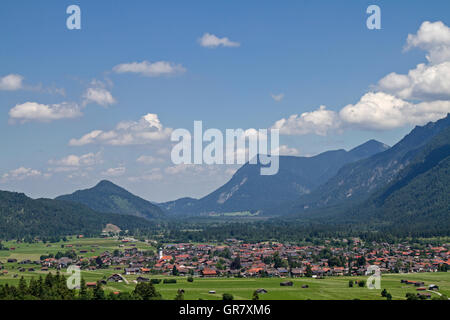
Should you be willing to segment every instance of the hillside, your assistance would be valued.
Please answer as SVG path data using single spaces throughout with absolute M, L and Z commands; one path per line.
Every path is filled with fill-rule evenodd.
M 152 226 L 146 219 L 115 214 L 109 214 L 96 212 L 85 206 L 80 204 L 49 199 L 40 199 L 34 200 L 21 193 L 0 191 L 0 239 L 16 239 L 36 237 L 41 237 L 64 236 L 73 234 L 98 235 L 108 223 L 114 224 L 123 230 L 133 230 L 151 228 Z
M 289 204 L 285 204 L 280 210 L 284 213 L 306 212 L 312 209 L 336 205 L 347 202 L 357 202 L 363 200 L 378 189 L 383 187 L 392 181 L 400 171 L 410 164 L 433 138 L 450 126 L 450 114 L 445 118 L 435 122 L 431 122 L 424 126 L 417 126 L 399 142 L 391 148 L 383 152 L 374 155 L 370 157 L 344 166 L 339 170 L 337 174 L 310 194 L 301 197 L 297 200 Z
M 383 151 L 390 147 L 374 140 L 371 140 L 349 151 L 341 150 L 330 151 L 311 157 L 280 156 L 279 172 L 275 175 L 269 176 L 260 175 L 260 164 L 253 165 L 248 163 L 241 167 L 226 184 L 199 200 L 188 198 L 183 198 L 175 201 L 159 204 L 163 209 L 175 214 L 198 214 L 216 212 L 256 211 L 296 199 L 302 195 L 308 194 L 331 177 L 344 165 Z
M 404 168 L 392 182 L 374 194 L 360 209 L 358 213 L 360 219 L 375 219 L 384 224 L 401 225 L 407 229 L 411 228 L 429 230 L 450 229 L 450 128 L 448 128 L 435 137 L 414 160 L 411 164 Z
M 147 219 L 162 217 L 163 213 L 161 209 L 156 205 L 133 194 L 109 181 L 105 180 L 101 181 L 95 186 L 93 188 L 77 191 L 69 195 L 65 195 L 57 197 L 56 200 L 61 200 L 84 204 L 95 211 L 107 213 L 113 213 L 129 215 L 146 218 Z

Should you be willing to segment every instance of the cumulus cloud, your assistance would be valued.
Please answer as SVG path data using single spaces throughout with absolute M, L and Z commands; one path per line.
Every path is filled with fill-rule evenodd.
M 33 169 L 29 168 L 21 167 L 10 171 L 9 172 L 2 175 L 1 182 L 14 181 L 18 181 L 26 179 L 26 178 L 43 176 L 42 172 L 38 170 Z M 43 175 L 48 177 L 48 174 Z
M 183 73 L 187 70 L 181 65 L 165 61 L 161 61 L 153 62 L 143 61 L 141 62 L 135 62 L 127 63 L 116 65 L 113 69 L 114 72 L 119 73 L 135 73 L 140 74 L 145 76 L 154 77 Z
M 15 74 L 10 74 L 3 77 L 0 77 L 0 90 L 8 91 L 12 91 L 22 89 L 23 87 L 23 78 L 21 75 Z
M 450 61 L 434 65 L 419 64 L 415 69 L 409 71 L 408 75 L 404 75 L 395 73 L 390 73 L 379 81 L 378 86 L 380 90 L 394 94 L 403 99 L 410 99 L 433 100 L 437 99 L 444 100 L 450 99 Z
M 51 160 L 50 159 L 49 164 L 67 167 L 71 167 L 90 166 L 97 164 L 99 164 L 103 162 L 101 152 L 97 152 L 99 153 L 89 153 L 78 156 L 79 155 L 69 155 L 60 159 L 55 160 Z
M 292 156 L 299 155 L 299 153 L 300 153 L 298 149 L 289 147 L 286 145 L 281 145 L 272 153 L 276 154 L 288 156 Z
M 275 122 L 271 129 L 280 129 L 280 134 L 289 135 L 297 135 L 314 134 L 324 136 L 330 131 L 338 129 L 340 126 L 340 121 L 338 115 L 333 110 L 327 110 L 325 106 L 320 106 L 317 110 L 310 112 L 305 112 L 300 115 L 292 114 L 288 119 L 284 118 Z
M 84 100 L 84 104 L 92 103 L 90 102 L 96 103 L 104 107 L 106 107 L 115 103 L 116 101 L 110 92 L 104 88 L 94 87 L 92 87 L 87 89 L 83 95 Z
M 202 47 L 212 48 L 216 48 L 220 46 L 227 47 L 239 47 L 241 43 L 231 41 L 226 37 L 220 38 L 214 35 L 215 34 L 205 33 L 198 41 Z
M 47 105 L 34 102 L 27 102 L 22 104 L 18 104 L 9 111 L 10 120 L 14 121 L 18 121 L 22 123 L 30 121 L 50 122 L 50 121 L 62 119 L 75 118 L 81 116 L 82 114 L 78 105 L 74 103 L 67 103 L 65 102 L 58 104 Z
M 169 138 L 172 131 L 172 129 L 163 127 L 157 115 L 149 113 L 145 115 L 138 121 L 127 121 L 118 123 L 114 129 L 109 131 L 97 130 L 92 131 L 84 135 L 78 139 L 71 139 L 68 145 L 75 146 L 81 146 L 93 143 L 120 146 L 129 145 L 146 144 L 151 142 L 164 140 Z
M 450 60 L 450 28 L 440 21 L 434 22 L 425 21 L 422 24 L 416 34 L 409 34 L 407 38 L 407 43 L 405 47 L 406 50 L 416 47 L 428 51 L 427 58 L 428 61 L 433 64 L 439 63 Z
M 101 173 L 103 176 L 112 177 L 116 177 L 121 176 L 125 173 L 126 169 L 125 167 L 121 166 L 114 168 L 110 168 L 106 170 Z
M 281 93 L 279 94 L 271 94 L 272 99 L 277 102 L 280 102 L 282 99 L 283 101 L 284 95 L 285 94 Z
M 356 104 L 350 104 L 344 107 L 339 113 L 342 122 L 347 126 L 355 126 L 360 128 L 376 130 L 387 130 L 397 128 L 409 124 L 422 124 L 442 118 L 450 111 L 450 101 L 440 101 L 424 102 L 416 104 L 400 99 L 392 95 L 381 92 L 374 93 L 370 92 L 362 97 Z
M 316 111 L 304 113 L 300 115 L 293 115 L 286 119 L 282 119 L 276 122 L 272 127 L 280 130 L 280 134 L 291 135 L 297 135 L 314 134 L 323 136 L 333 132 L 339 132 L 346 129 L 388 130 L 398 128 L 407 125 L 422 125 L 428 122 L 437 120 L 446 116 L 450 111 L 450 101 L 446 100 L 425 101 L 418 103 L 413 103 L 399 98 L 393 95 L 382 92 L 368 92 L 355 104 L 350 104 L 341 109 L 338 113 L 327 110 L 322 106 Z
M 425 21 L 420 27 L 416 34 L 409 34 L 405 48 L 407 50 L 416 47 L 427 51 L 427 57 L 428 63 L 420 63 L 406 74 L 390 73 L 380 80 L 375 88 L 379 92 L 369 92 L 363 95 L 357 103 L 346 105 L 337 113 L 327 110 L 322 106 L 319 110 L 291 116 L 287 119 L 281 119 L 274 124 L 273 128 L 279 128 L 281 134 L 301 135 L 310 133 L 325 135 L 336 130 L 341 130 L 355 128 L 373 130 L 388 130 L 408 125 L 420 125 L 445 117 L 450 111 L 450 29 L 441 22 L 431 22 Z

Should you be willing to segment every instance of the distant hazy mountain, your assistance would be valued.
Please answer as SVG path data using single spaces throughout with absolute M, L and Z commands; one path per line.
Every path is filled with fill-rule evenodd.
M 63 195 L 56 198 L 58 200 L 70 201 L 83 204 L 98 212 L 115 213 L 129 215 L 146 218 L 148 219 L 161 217 L 163 215 L 163 211 L 156 205 L 135 195 L 107 180 L 101 181 L 95 186 L 93 188 L 77 191 L 69 195 Z
M 367 197 L 373 192 L 391 182 L 401 170 L 408 166 L 431 140 L 450 126 L 450 114 L 445 118 L 435 122 L 431 122 L 424 126 L 417 126 L 399 142 L 391 148 L 383 152 L 374 155 L 368 158 L 343 166 L 334 177 L 319 187 L 310 194 L 300 197 L 300 199 L 288 205 L 283 205 L 283 212 L 293 213 L 337 204 L 352 201 L 360 201 Z
M 239 169 L 227 183 L 210 194 L 198 200 L 190 198 L 184 198 L 174 201 L 158 204 L 164 209 L 171 213 L 178 214 L 187 214 L 218 213 L 244 211 L 257 211 L 269 207 L 276 206 L 287 201 L 291 201 L 309 193 L 334 175 L 344 165 L 386 150 L 388 146 L 375 140 L 371 140 L 349 151 L 339 150 L 325 152 L 313 157 L 280 156 L 279 172 L 275 175 L 267 176 L 260 175 L 260 165 L 246 164 Z
M 48 199 L 32 199 L 21 193 L 0 191 L 0 239 L 18 239 L 40 237 L 64 236 L 77 234 L 90 235 L 98 235 L 107 224 L 113 224 L 124 230 L 144 229 L 151 227 L 151 222 L 141 218 L 109 213 L 100 213 L 93 210 L 84 205 L 70 202 Z

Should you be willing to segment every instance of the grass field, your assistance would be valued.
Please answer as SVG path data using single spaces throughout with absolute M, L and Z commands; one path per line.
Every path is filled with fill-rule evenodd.
M 190 283 L 185 277 L 177 277 L 177 284 L 165 284 L 161 283 L 156 285 L 157 290 L 162 294 L 164 299 L 174 299 L 178 289 L 185 289 L 185 299 L 203 299 L 207 300 L 221 299 L 223 293 L 232 293 L 235 299 L 251 299 L 254 290 L 264 288 L 269 293 L 259 295 L 261 300 L 302 300 L 306 299 L 319 300 L 352 299 L 371 300 L 386 299 L 380 296 L 381 290 L 362 288 L 355 285 L 351 289 L 348 285 L 349 280 L 367 279 L 367 277 L 328 277 L 323 279 L 303 278 L 297 278 L 289 279 L 295 284 L 291 287 L 281 287 L 280 282 L 289 280 L 277 278 L 194 278 L 194 282 Z M 53 244 L 49 247 L 45 244 L 27 244 L 3 243 L 8 247 L 15 247 L 15 251 L 0 251 L 0 260 L 8 274 L 0 277 L 0 284 L 17 284 L 22 275 L 28 280 L 34 277 L 45 276 L 46 272 L 40 271 L 40 267 L 35 265 L 20 265 L 16 263 L 6 263 L 7 258 L 38 260 L 42 254 L 54 253 L 67 250 L 61 247 L 61 243 Z M 387 289 L 394 299 L 404 299 L 407 292 L 417 293 L 416 287 L 400 283 L 401 279 L 424 281 L 426 286 L 433 284 L 439 285 L 440 293 L 450 296 L 450 272 L 444 273 L 382 274 L 381 289 Z M 64 244 L 76 244 L 76 250 L 89 250 L 84 256 L 94 256 L 106 250 L 123 249 L 121 241 L 108 239 L 71 239 Z M 133 280 L 138 276 L 125 276 L 130 284 L 109 282 L 103 287 L 107 291 L 133 291 L 135 284 Z M 82 271 L 82 275 L 88 282 L 103 279 L 116 272 L 112 268 L 92 271 Z M 141 242 L 135 242 L 136 247 L 143 249 L 152 249 L 151 245 Z M 27 268 L 31 267 L 35 268 L 36 272 L 18 272 L 19 267 Z M 167 276 L 149 276 L 153 278 L 170 278 Z M 209 294 L 209 290 L 214 290 L 216 294 Z M 308 288 L 302 288 L 302 285 L 308 285 Z

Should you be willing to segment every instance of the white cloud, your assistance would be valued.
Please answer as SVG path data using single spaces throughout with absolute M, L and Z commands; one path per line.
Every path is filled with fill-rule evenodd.
M 272 99 L 277 102 L 279 102 L 284 98 L 284 94 L 282 93 L 278 94 L 271 94 Z
M 140 163 L 148 165 L 158 163 L 160 163 L 164 161 L 160 158 L 155 157 L 151 156 L 141 155 L 143 156 L 138 157 L 136 161 Z
M 103 176 L 114 177 L 121 176 L 125 173 L 126 169 L 125 167 L 121 166 L 120 167 L 112 168 L 110 168 L 106 170 L 101 173 Z
M 0 77 L 0 90 L 11 91 L 18 90 L 23 88 L 22 82 L 24 78 L 20 75 L 16 74 L 10 74 L 3 77 Z
M 437 120 L 446 116 L 450 111 L 450 101 L 444 100 L 426 101 L 418 103 L 413 103 L 399 98 L 393 95 L 382 92 L 368 92 L 355 104 L 350 104 L 341 109 L 338 113 L 327 110 L 323 106 L 315 111 L 299 115 L 293 115 L 286 119 L 282 119 L 276 122 L 271 128 L 280 129 L 280 134 L 291 135 L 296 135 L 315 134 L 324 136 L 332 132 L 339 132 L 346 129 L 388 130 L 398 128 L 407 125 L 422 125 L 428 122 Z
M 106 107 L 115 103 L 116 101 L 110 92 L 104 88 L 98 88 L 92 87 L 87 89 L 83 95 L 84 100 L 84 104 L 90 103 L 93 102 L 105 107 Z
M 416 34 L 409 34 L 407 38 L 407 43 L 404 49 L 408 50 L 414 47 L 417 47 L 428 51 L 427 58 L 428 61 L 433 64 L 439 63 L 450 60 L 450 28 L 440 21 L 434 22 L 424 21 Z
M 127 63 L 116 65 L 113 69 L 114 72 L 119 73 L 137 73 L 146 76 L 154 77 L 184 73 L 186 70 L 182 65 L 173 63 L 172 62 L 162 61 L 152 62 L 144 61 L 142 62 L 135 62 Z
M 359 128 L 377 130 L 387 130 L 397 128 L 409 124 L 419 125 L 442 118 L 450 111 L 450 101 L 441 101 L 425 102 L 414 104 L 396 97 L 392 95 L 381 92 L 374 93 L 370 92 L 366 94 L 354 105 L 350 104 L 344 107 L 339 113 L 341 119 L 345 126 L 354 126 Z
M 299 153 L 300 153 L 298 149 L 289 147 L 286 145 L 280 145 L 279 148 L 272 152 L 272 153 L 282 155 L 288 156 L 292 156 L 299 155 Z
M 229 47 L 239 47 L 241 43 L 231 41 L 226 37 L 220 38 L 214 35 L 209 33 L 205 33 L 198 41 L 202 47 L 215 48 L 220 47 L 218 46 Z
M 23 123 L 30 121 L 36 121 L 47 122 L 62 119 L 73 118 L 81 116 L 82 114 L 78 105 L 73 103 L 67 103 L 65 102 L 58 104 L 47 105 L 34 102 L 27 102 L 22 104 L 18 104 L 9 111 L 10 120 L 15 121 L 19 121 Z
M 49 163 L 53 165 L 55 165 L 69 167 L 91 166 L 97 164 L 103 163 L 102 159 L 101 152 L 97 152 L 99 153 L 89 153 L 78 156 L 72 154 L 57 160 L 50 160 Z
M 80 146 L 94 143 L 120 146 L 127 145 L 147 144 L 154 141 L 158 141 L 168 139 L 173 129 L 163 127 L 157 115 L 149 113 L 141 118 L 139 121 L 133 121 L 121 122 L 117 124 L 114 130 L 107 131 L 97 130 L 92 131 L 77 139 L 71 139 L 68 145 L 75 146 Z
M 299 115 L 295 114 L 286 119 L 284 118 L 275 122 L 271 129 L 280 129 L 280 134 L 289 135 L 296 135 L 315 134 L 324 136 L 329 132 L 340 128 L 340 121 L 338 115 L 333 110 L 327 110 L 325 106 L 320 106 L 317 110 L 310 112 L 306 112 Z
M 419 64 L 407 74 L 390 73 L 380 80 L 376 88 L 380 92 L 369 92 L 362 96 L 356 104 L 348 104 L 337 113 L 327 110 L 323 106 L 318 110 L 297 115 L 293 115 L 287 119 L 281 119 L 274 124 L 273 128 L 279 128 L 281 134 L 303 134 L 312 133 L 320 135 L 325 135 L 334 130 L 340 130 L 353 128 L 375 130 L 388 130 L 408 125 L 421 125 L 431 121 L 435 121 L 446 116 L 450 111 L 450 29 L 441 22 L 431 22 L 425 21 L 420 27 L 417 33 L 408 35 L 405 50 L 417 47 L 427 51 L 428 64 Z
M 450 61 L 434 65 L 419 64 L 415 69 L 409 71 L 408 75 L 403 75 L 395 73 L 390 73 L 379 81 L 378 86 L 380 90 L 390 93 L 392 93 L 403 99 L 442 100 L 446 100 L 450 99 Z
M 23 180 L 27 178 L 43 176 L 42 172 L 38 170 L 33 169 L 29 168 L 22 167 L 12 170 L 7 173 L 3 174 L 1 181 L 2 182 L 13 181 L 11 180 L 18 181 Z M 48 177 L 48 174 L 44 175 Z

